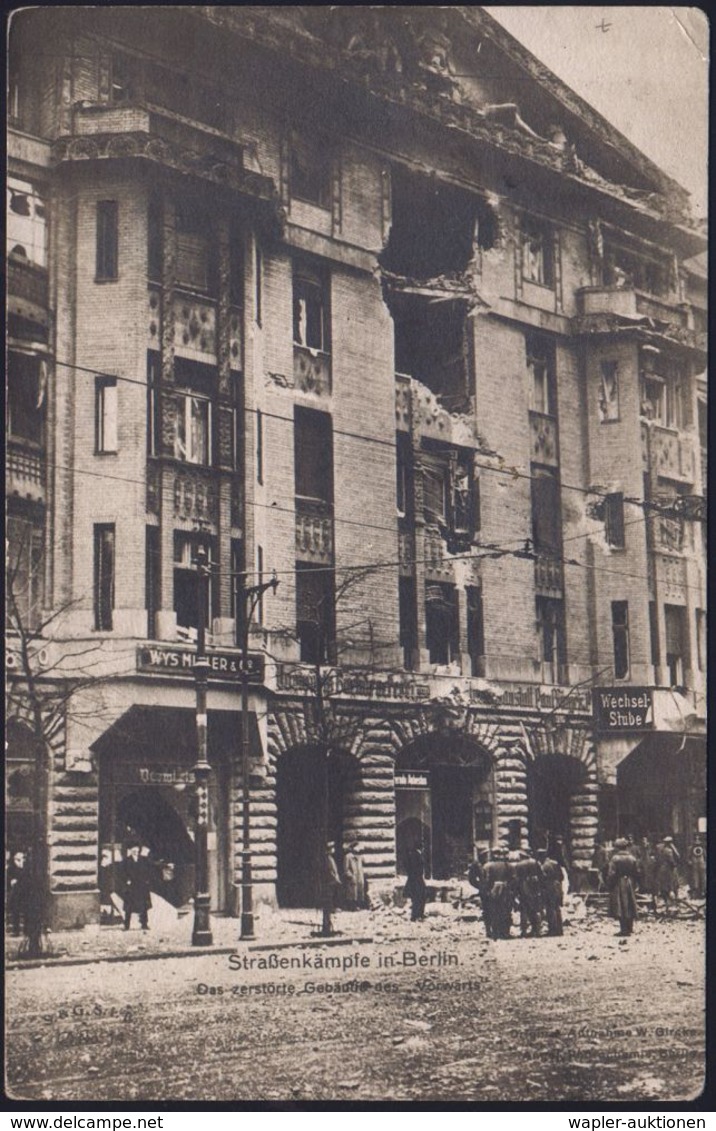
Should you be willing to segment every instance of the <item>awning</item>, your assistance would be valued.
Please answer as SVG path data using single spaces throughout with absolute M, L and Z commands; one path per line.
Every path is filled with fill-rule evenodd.
M 96 740 L 91 749 L 98 754 L 125 760 L 186 762 L 189 766 L 197 759 L 196 713 L 192 708 L 134 705 L 119 718 Z M 209 710 L 207 741 L 209 761 L 213 763 L 230 763 L 241 758 L 240 713 L 226 710 Z M 249 711 L 249 747 L 252 761 L 263 761 L 263 753 L 256 713 Z

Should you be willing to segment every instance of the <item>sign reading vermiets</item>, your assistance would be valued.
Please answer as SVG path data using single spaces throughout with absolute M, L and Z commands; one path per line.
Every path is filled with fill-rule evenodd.
M 595 725 L 598 730 L 605 732 L 635 731 L 650 729 L 653 724 L 653 702 L 651 689 L 640 687 L 608 687 L 595 689 L 593 693 L 593 705 Z

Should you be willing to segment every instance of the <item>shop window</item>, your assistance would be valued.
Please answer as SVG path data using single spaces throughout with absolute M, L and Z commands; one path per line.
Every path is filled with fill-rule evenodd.
M 562 600 L 537 596 L 536 601 L 537 627 L 540 644 L 540 657 L 542 664 L 542 675 L 546 683 L 566 683 L 566 637 L 564 604 Z
M 688 664 L 688 640 L 686 614 L 687 610 L 683 606 L 664 605 L 665 629 L 665 661 L 668 671 L 669 683 L 671 687 L 685 687 L 685 677 Z
M 293 282 L 293 332 L 294 344 L 326 353 L 330 352 L 330 345 L 327 280 L 321 273 L 303 265 L 296 265 L 294 269 Z
M 113 626 L 113 617 L 115 586 L 115 524 L 96 524 L 94 528 L 94 621 L 96 630 L 109 631 Z
M 147 611 L 147 629 L 149 639 L 154 639 L 156 635 L 156 615 L 160 607 L 160 529 L 155 526 L 147 526 L 145 533 L 145 603 Z
M 554 470 L 532 465 L 531 470 L 532 520 L 532 536 L 535 552 L 544 554 L 559 555 L 561 551 L 561 521 L 560 488 L 558 476 Z
M 630 668 L 629 647 L 628 603 L 624 601 L 612 601 L 611 606 L 614 664 L 614 675 L 616 679 L 624 679 L 628 677 Z
M 600 365 L 599 415 L 601 423 L 611 422 L 620 420 L 619 407 L 619 383 L 618 362 L 610 360 L 603 360 Z
M 212 570 L 213 555 L 211 539 L 181 532 L 174 532 L 174 608 L 179 628 L 196 630 L 199 626 L 201 602 L 201 584 L 206 586 L 205 628 L 210 628 L 214 596 Z M 208 573 L 204 579 L 199 570 L 199 550 L 201 546 L 205 550 Z
M 295 495 L 300 498 L 321 501 L 329 506 L 333 500 L 333 456 L 332 425 L 331 418 L 328 414 L 297 406 L 294 410 L 294 441 Z
M 6 522 L 6 622 L 9 628 L 20 628 L 31 631 L 37 628 L 40 622 L 43 590 L 43 529 L 26 518 L 8 514 Z
M 183 201 L 177 209 L 176 220 L 176 282 L 179 287 L 184 287 L 191 291 L 206 294 L 214 290 L 214 270 L 212 234 L 210 224 L 205 220 L 201 200 Z
M 311 564 L 297 562 L 296 567 L 296 608 L 297 630 L 301 662 L 315 664 L 327 664 L 335 662 L 335 576 L 333 570 Z
M 97 453 L 112 453 L 117 451 L 118 445 L 118 386 L 117 379 L 113 377 L 103 376 L 95 378 L 95 447 Z
M 115 281 L 118 277 L 118 202 L 110 200 L 97 201 L 96 210 L 96 281 Z
M 698 670 L 702 672 L 706 670 L 706 643 L 707 635 L 706 614 L 705 610 L 700 609 L 696 609 L 695 613 L 696 635 L 697 657 Z
M 555 248 L 554 231 L 550 226 L 530 217 L 524 217 L 521 230 L 522 272 L 524 280 L 547 287 L 553 287 L 555 282 Z
M 426 583 L 425 600 L 426 647 L 428 648 L 430 664 L 446 665 L 459 660 L 459 620 L 458 597 L 456 587 L 450 584 Z
M 485 647 L 482 590 L 477 587 L 468 587 L 466 591 L 467 605 L 467 638 L 468 652 L 471 662 L 471 675 L 485 677 Z
M 650 657 L 652 666 L 657 667 L 660 663 L 659 627 L 658 623 L 657 606 L 655 602 L 651 601 L 649 605 L 650 654 Z
M 399 640 L 403 653 L 403 665 L 406 670 L 413 670 L 415 665 L 418 641 L 416 591 L 415 577 L 401 576 L 399 580 Z
M 10 176 L 7 182 L 6 240 L 11 256 L 44 268 L 47 263 L 47 214 L 45 200 L 37 191 L 32 183 Z
M 9 350 L 7 354 L 7 424 L 9 437 L 41 445 L 43 438 L 43 429 L 45 386 L 45 361 L 35 355 L 25 354 L 15 350 Z
M 623 549 L 625 544 L 624 497 L 622 492 L 615 492 L 607 495 L 604 502 L 605 537 L 609 547 Z
M 326 155 L 326 145 L 324 140 L 319 137 L 294 137 L 291 144 L 290 165 L 290 193 L 292 198 L 313 204 L 326 209 L 330 202 L 330 162 Z
M 542 414 L 556 416 L 555 375 L 555 350 L 552 342 L 534 335 L 529 335 L 526 339 L 526 361 L 529 378 L 530 406 L 531 410 Z
M 180 387 L 175 395 L 175 411 L 173 419 L 173 455 L 175 459 L 196 465 L 209 466 L 212 461 L 212 406 L 210 395 L 216 383 L 216 369 L 181 358 L 175 358 L 174 366 L 175 380 Z

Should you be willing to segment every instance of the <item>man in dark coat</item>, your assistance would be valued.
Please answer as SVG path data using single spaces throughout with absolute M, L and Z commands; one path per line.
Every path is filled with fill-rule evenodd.
M 657 893 L 657 867 L 653 847 L 648 836 L 643 836 L 634 851 L 638 866 L 638 876 L 639 890 L 642 895 L 647 895 L 651 897 L 652 910 L 656 913 L 657 909 L 656 897 Z
M 482 910 L 483 923 L 487 938 L 493 938 L 493 931 L 490 916 L 490 902 L 485 880 L 484 871 L 485 864 L 490 860 L 490 850 L 482 851 L 475 845 L 476 858 L 470 866 L 467 874 L 468 882 L 478 891 Z
M 16 851 L 11 858 L 7 871 L 7 907 L 12 933 L 17 936 L 25 931 L 30 891 L 30 878 L 26 853 L 22 851 Z
M 667 912 L 671 903 L 678 901 L 679 884 L 678 865 L 681 858 L 671 836 L 666 836 L 656 847 L 655 853 L 656 869 L 656 885 L 657 895 L 664 900 Z
M 508 861 L 507 848 L 497 846 L 492 853 L 492 858 L 484 867 L 484 878 L 489 907 L 489 918 L 493 932 L 492 937 L 496 939 L 509 939 L 512 922 L 512 870 Z
M 706 855 L 704 847 L 702 834 L 697 833 L 689 854 L 690 874 L 690 893 L 692 899 L 705 899 L 706 889 Z
M 638 867 L 636 859 L 628 850 L 628 845 L 626 839 L 620 838 L 615 841 L 615 849 L 609 864 L 607 880 L 610 893 L 610 911 L 613 917 L 620 920 L 620 934 L 624 936 L 631 935 L 637 912 L 635 889 L 638 876 Z
M 424 915 L 427 892 L 424 876 L 424 865 L 422 853 L 419 848 L 415 847 L 408 851 L 406 858 L 406 869 L 407 879 L 403 893 L 411 900 L 411 921 L 423 920 Z
M 124 910 L 124 930 L 130 929 L 132 915 L 136 913 L 139 917 L 141 928 L 145 931 L 149 929 L 148 918 L 148 911 L 151 907 L 150 882 L 149 872 L 146 860 L 140 854 L 140 845 L 135 843 L 128 847 L 123 871 L 124 875 L 124 890 L 123 894 Z
M 328 937 L 334 934 L 332 923 L 332 916 L 337 907 L 341 888 L 341 881 L 335 857 L 335 842 L 329 841 L 326 845 L 326 849 L 322 864 L 321 884 L 322 918 L 321 936 Z
M 542 889 L 542 875 L 540 867 L 531 853 L 524 853 L 522 858 L 518 860 L 512 865 L 514 888 L 519 902 L 520 918 L 520 933 L 522 937 L 526 937 L 529 929 L 533 937 L 539 937 L 541 928 L 543 910 Z
M 561 936 L 563 932 L 562 914 L 563 890 L 563 875 L 561 866 L 553 859 L 549 857 L 546 849 L 540 849 L 537 853 L 537 860 L 540 866 L 542 878 L 542 894 L 549 936 Z
M 359 845 L 357 841 L 351 841 L 348 846 L 343 863 L 344 885 L 344 905 L 347 910 L 355 911 L 367 907 L 366 883 L 362 860 L 359 853 Z

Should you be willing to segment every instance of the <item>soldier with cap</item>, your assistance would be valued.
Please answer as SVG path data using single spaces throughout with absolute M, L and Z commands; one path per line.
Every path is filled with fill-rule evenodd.
M 417 846 L 409 850 L 406 857 L 406 868 L 407 878 L 404 890 L 404 894 L 411 900 L 411 921 L 423 920 L 427 895 L 427 889 L 424 876 L 424 864 L 422 852 Z
M 678 899 L 679 886 L 678 865 L 680 858 L 678 851 L 671 836 L 665 836 L 655 849 L 656 869 L 656 894 L 663 899 L 667 912 L 672 901 L 675 903 Z
M 563 932 L 562 912 L 563 894 L 563 876 L 562 869 L 558 862 L 549 856 L 546 849 L 539 849 L 536 854 L 537 860 L 541 870 L 542 882 L 542 894 L 549 936 L 561 936 Z
M 519 859 L 514 862 L 512 866 L 514 888 L 518 899 L 520 914 L 520 935 L 525 938 L 530 930 L 532 937 L 539 937 L 541 928 L 543 910 L 542 887 L 542 873 L 539 865 L 532 854 L 528 852 L 522 852 Z
M 632 935 L 634 921 L 637 916 L 637 908 L 635 890 L 638 874 L 638 867 L 636 859 L 628 850 L 628 842 L 623 838 L 618 838 L 615 842 L 615 850 L 609 863 L 607 881 L 610 893 L 610 911 L 613 917 L 619 919 L 621 936 Z
M 327 841 L 322 863 L 321 882 L 322 924 L 320 935 L 327 938 L 334 934 L 332 922 L 332 916 L 336 909 L 338 901 L 338 897 L 341 887 L 341 881 L 335 857 L 335 841 Z
M 344 905 L 347 910 L 353 911 L 367 907 L 366 884 L 363 863 L 359 853 L 359 841 L 353 840 L 348 845 L 343 862 L 344 884 Z
M 493 932 L 490 917 L 490 902 L 487 890 L 484 869 L 491 856 L 490 849 L 481 850 L 476 841 L 475 848 L 475 859 L 468 870 L 467 877 L 470 884 L 478 891 L 481 905 L 483 922 L 487 938 L 493 938 Z
M 493 939 L 506 939 L 510 937 L 512 921 L 512 870 L 508 860 L 508 851 L 506 847 L 499 846 L 492 851 L 492 859 L 485 865 L 483 870 L 486 893 L 489 909 L 489 918 Z

